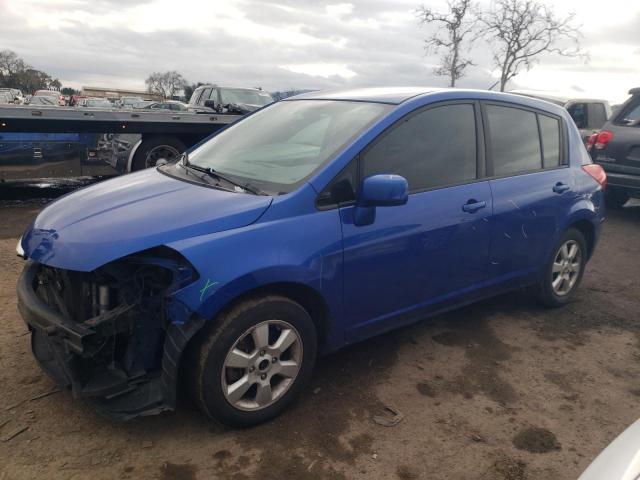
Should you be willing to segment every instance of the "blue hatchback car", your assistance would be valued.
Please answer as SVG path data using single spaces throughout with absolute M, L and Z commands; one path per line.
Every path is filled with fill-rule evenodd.
M 264 421 L 283 411 L 308 383 L 317 355 L 456 307 L 520 287 L 534 286 L 545 305 L 562 306 L 573 298 L 598 238 L 604 216 L 603 193 L 607 179 L 602 169 L 591 162 L 572 119 L 563 108 L 536 99 L 484 91 L 385 88 L 310 93 L 264 107 L 189 150 L 178 162 L 103 182 L 63 197 L 45 208 L 27 229 L 17 248 L 26 261 L 18 286 L 19 309 L 32 333 L 32 348 L 41 367 L 61 385 L 70 386 L 75 396 L 91 397 L 98 409 L 118 419 L 151 414 L 175 408 L 177 379 L 183 378 L 197 404 L 213 419 L 240 427 Z

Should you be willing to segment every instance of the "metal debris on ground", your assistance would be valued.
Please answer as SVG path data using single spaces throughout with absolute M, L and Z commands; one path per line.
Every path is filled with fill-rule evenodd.
M 396 425 L 401 422 L 404 417 L 402 413 L 397 409 L 390 405 L 384 405 L 384 415 L 377 415 L 373 417 L 373 421 L 378 424 L 382 426 L 388 427 L 392 427 Z

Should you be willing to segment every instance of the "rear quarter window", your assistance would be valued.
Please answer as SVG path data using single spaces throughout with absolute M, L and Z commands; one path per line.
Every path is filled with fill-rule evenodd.
M 560 166 L 561 156 L 561 147 L 560 134 L 561 136 L 560 122 L 558 119 L 545 115 L 539 114 L 538 119 L 540 127 L 540 131 L 543 151 L 543 168 L 552 168 Z

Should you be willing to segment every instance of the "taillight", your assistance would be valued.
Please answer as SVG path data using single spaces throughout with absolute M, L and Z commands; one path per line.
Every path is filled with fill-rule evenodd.
M 607 185 L 607 178 L 606 173 L 600 165 L 596 164 L 589 164 L 587 165 L 583 165 L 582 169 L 601 185 L 602 189 L 605 189 Z
M 601 150 L 605 148 L 610 141 L 614 138 L 614 133 L 608 130 L 604 130 L 597 133 L 592 134 L 589 138 L 587 146 L 589 152 L 593 147 L 597 150 Z

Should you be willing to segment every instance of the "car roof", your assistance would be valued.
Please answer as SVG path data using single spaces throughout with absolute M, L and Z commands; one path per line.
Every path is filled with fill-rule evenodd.
M 219 88 L 224 89 L 245 90 L 256 91 L 260 92 L 269 93 L 268 92 L 259 88 L 247 87 L 227 86 L 212 84 L 207 84 L 199 86 L 195 89 L 198 90 L 206 88 Z
M 316 91 L 305 93 L 287 98 L 294 100 L 304 99 L 345 100 L 374 102 L 394 104 L 398 104 L 417 96 L 438 91 L 448 90 L 425 87 L 370 87 L 368 88 L 348 89 L 326 90 Z
M 519 90 L 511 90 L 510 93 L 537 98 L 564 105 L 569 102 L 594 102 L 609 103 L 603 99 L 569 95 L 556 92 L 517 89 Z
M 350 89 L 311 92 L 287 98 L 281 101 L 314 100 L 359 101 L 363 102 L 382 103 L 397 105 L 416 102 L 422 104 L 426 99 L 430 99 L 434 102 L 464 100 L 475 100 L 505 102 L 546 111 L 553 114 L 562 116 L 567 112 L 565 108 L 557 104 L 543 99 L 487 90 L 450 88 L 408 87 L 397 87 L 381 88 L 372 88 Z

